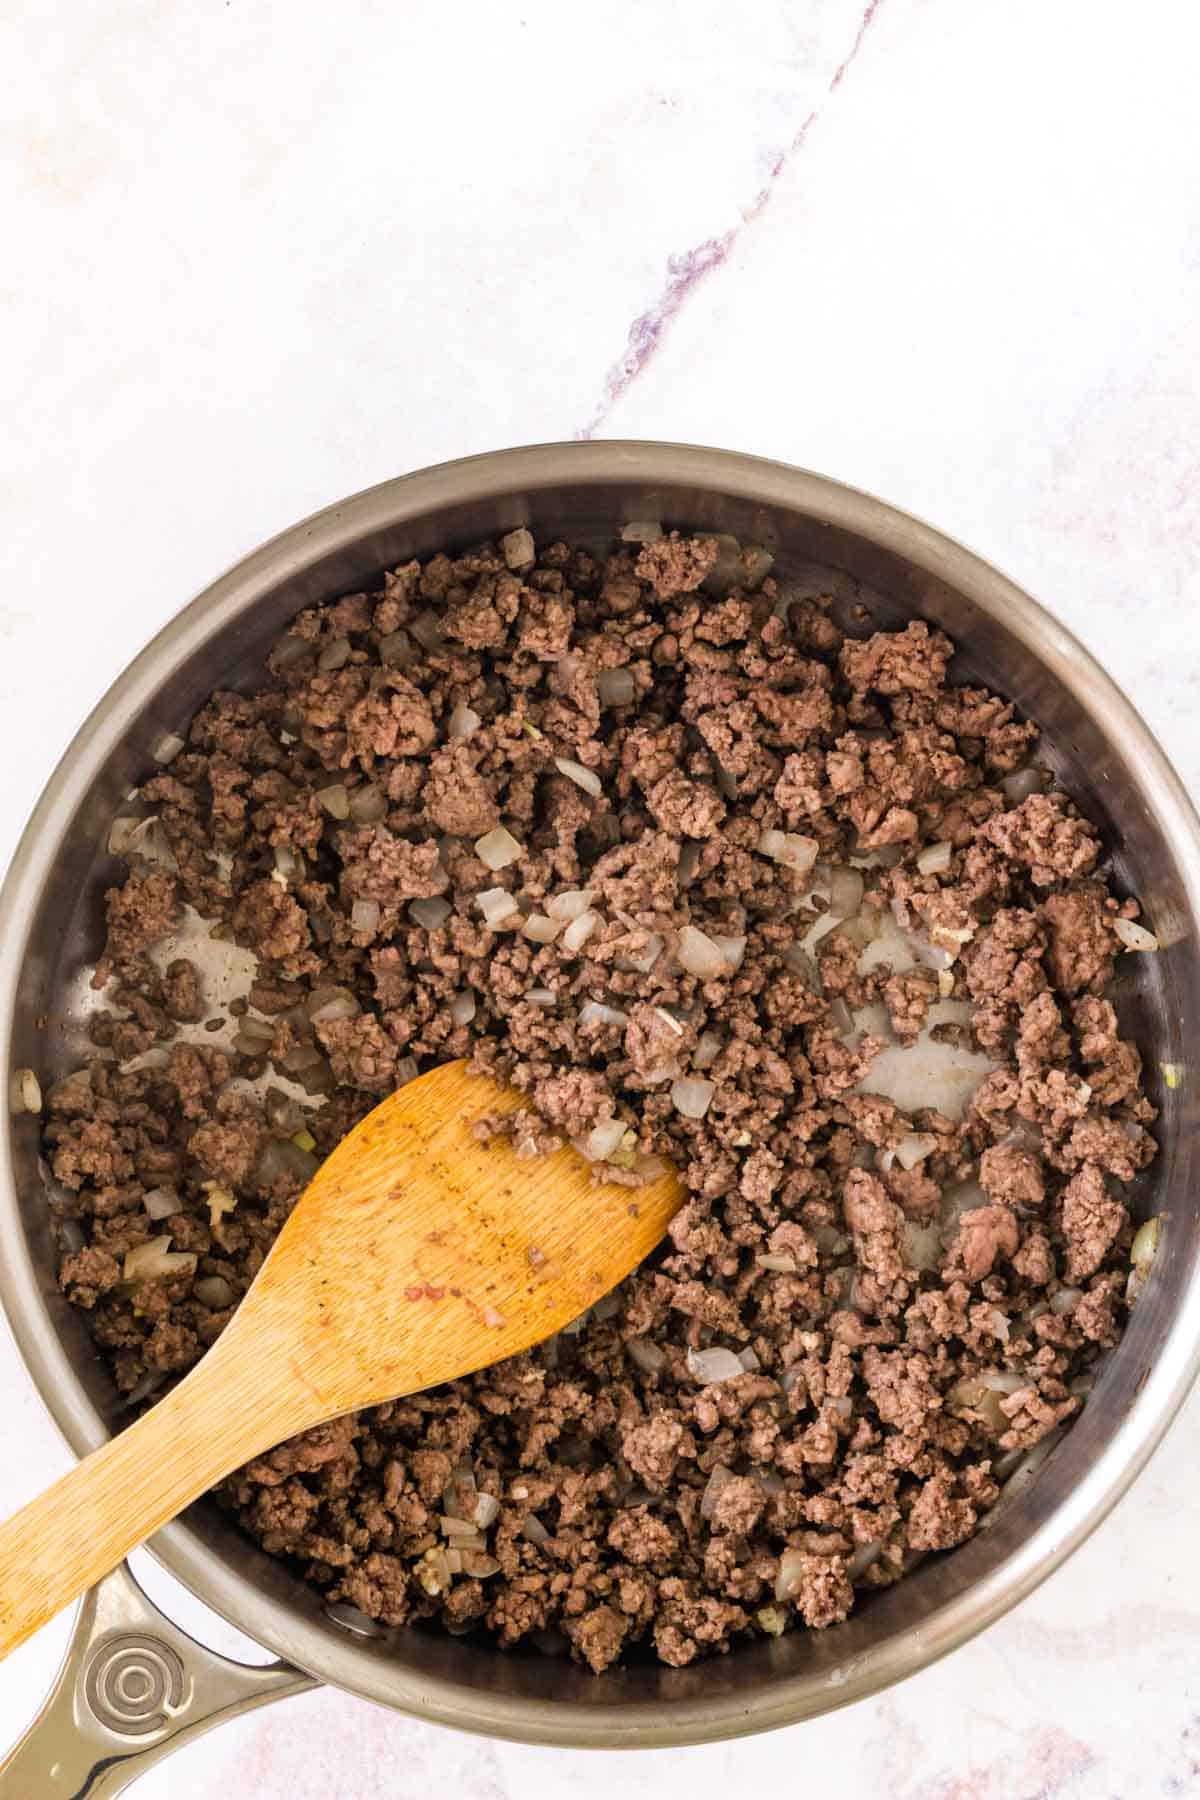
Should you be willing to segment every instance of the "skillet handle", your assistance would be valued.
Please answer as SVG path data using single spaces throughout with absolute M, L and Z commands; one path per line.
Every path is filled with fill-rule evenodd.
M 201 1645 L 164 1616 L 139 1587 L 127 1565 L 121 1564 L 84 1595 L 64 1664 L 38 1717 L 0 1766 L 0 1800 L 106 1800 L 121 1793 L 155 1763 L 215 1725 L 268 1702 L 318 1686 L 311 1677 L 281 1661 L 264 1667 L 236 1663 Z

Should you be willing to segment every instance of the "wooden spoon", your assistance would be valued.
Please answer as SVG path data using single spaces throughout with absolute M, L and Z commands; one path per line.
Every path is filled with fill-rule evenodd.
M 286 1438 L 355 1408 L 377 1404 L 470 1373 L 545 1340 L 608 1291 L 655 1247 L 685 1194 L 673 1169 L 640 1189 L 593 1183 L 590 1165 L 569 1146 L 542 1158 L 520 1160 L 506 1137 L 481 1145 L 471 1127 L 484 1114 L 514 1111 L 523 1097 L 474 1076 L 460 1062 L 439 1067 L 385 1099 L 333 1151 L 302 1196 L 236 1313 L 202 1361 L 154 1407 L 0 1527 L 0 1657 L 7 1654 L 216 1481 Z

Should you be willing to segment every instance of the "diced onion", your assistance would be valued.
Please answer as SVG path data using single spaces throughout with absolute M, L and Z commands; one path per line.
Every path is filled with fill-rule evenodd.
M 711 1066 L 719 1057 L 723 1048 L 722 1040 L 716 1033 L 705 1032 L 700 1035 L 692 1056 L 693 1068 L 702 1070 Z
M 411 1056 L 400 1058 L 396 1065 L 395 1084 L 398 1088 L 416 1079 L 420 1070 L 415 1057 Z
M 536 1546 L 542 1546 L 549 1542 L 551 1535 L 545 1526 L 535 1513 L 529 1513 L 524 1518 L 520 1531 L 520 1535 Z
M 302 857 L 290 845 L 277 845 L 274 850 L 274 858 L 276 871 L 285 884 L 303 879 L 305 871 L 305 865 Z
M 683 1077 L 673 1082 L 670 1092 L 671 1101 L 675 1108 L 682 1116 L 698 1120 L 706 1115 L 715 1092 L 715 1084 L 709 1080 L 690 1077 Z
M 473 1513 L 473 1521 L 478 1529 L 485 1531 L 494 1523 L 500 1512 L 500 1502 L 494 1496 L 480 1492 L 477 1497 Z
M 151 749 L 151 757 L 158 763 L 165 766 L 172 762 L 185 746 L 185 739 L 173 733 L 164 733 L 157 738 Z
M 716 1464 L 711 1472 L 701 1498 L 699 1509 L 702 1518 L 711 1519 L 714 1515 L 722 1492 L 736 1477 L 733 1470 L 722 1464 Z
M 545 987 L 533 987 L 527 989 L 523 997 L 527 1003 L 543 1007 L 553 1006 L 556 1002 L 557 997 L 552 989 Z
M 277 640 L 269 655 L 269 664 L 274 672 L 283 672 L 311 656 L 313 652 L 313 645 L 311 641 L 290 631 Z
M 570 922 L 578 918 L 590 909 L 596 890 L 588 889 L 570 890 L 548 898 L 545 904 L 545 910 L 551 919 Z
M 387 667 L 400 668 L 410 667 L 417 659 L 416 647 L 407 632 L 401 628 L 380 638 L 379 653 L 381 662 Z
M 911 1170 L 937 1149 L 939 1139 L 934 1134 L 926 1133 L 907 1133 L 895 1145 L 896 1159 L 904 1170 Z
M 941 1235 L 937 1225 L 921 1225 L 906 1219 L 902 1224 L 900 1236 L 905 1259 L 909 1266 L 919 1271 L 932 1270 L 938 1268 L 941 1258 Z
M 372 783 L 366 783 L 349 791 L 349 814 L 353 821 L 359 824 L 376 823 L 385 818 L 388 811 L 388 802 L 385 793 Z
M 987 1195 L 976 1181 L 966 1181 L 947 1190 L 943 1197 L 940 1220 L 943 1243 L 948 1246 L 956 1237 L 962 1214 L 988 1204 Z
M 515 570 L 525 568 L 534 562 L 536 553 L 534 539 L 531 533 L 525 526 L 514 529 L 503 536 L 500 541 L 500 548 L 508 568 Z
M 655 932 L 647 932 L 644 949 L 636 952 L 624 952 L 615 959 L 616 968 L 624 972 L 649 973 L 662 953 L 664 941 L 661 935 Z
M 1019 1148 L 1040 1154 L 1042 1147 L 1042 1133 L 1040 1127 L 1032 1122 L 1018 1118 L 1016 1122 L 999 1141 L 998 1148 Z
M 1156 1216 L 1142 1224 L 1135 1235 L 1131 1248 L 1131 1260 L 1135 1268 L 1147 1271 L 1154 1259 L 1162 1234 L 1162 1216 Z
M 766 1253 L 755 1255 L 755 1267 L 772 1272 L 790 1274 L 797 1274 L 797 1265 L 793 1256 L 785 1254 Z
M 729 972 L 729 964 L 718 943 L 691 925 L 685 925 L 680 929 L 677 946 L 677 957 L 681 967 L 699 979 L 708 980 Z
M 228 1281 L 220 1275 L 197 1278 L 194 1284 L 194 1295 L 205 1305 L 215 1310 L 221 1310 L 232 1305 L 235 1298 L 234 1292 Z
M 514 896 L 502 888 L 485 889 L 474 897 L 487 926 L 494 927 L 518 911 Z
M 379 902 L 372 900 L 354 900 L 351 910 L 351 923 L 354 931 L 373 935 L 378 927 L 381 915 L 381 907 Z
M 935 970 L 948 970 L 954 961 L 954 952 L 940 944 L 932 943 L 914 933 L 908 938 L 914 955 L 919 963 Z
M 355 1017 L 361 1012 L 360 1004 L 355 995 L 347 988 L 332 985 L 317 988 L 304 1003 L 309 1019 L 314 1025 L 327 1024 Z M 252 1022 L 247 1018 L 243 1023 L 243 1028 Z
M 264 1097 L 264 1111 L 268 1125 L 282 1135 L 294 1135 L 304 1126 L 305 1114 L 297 1102 L 279 1088 L 269 1088 Z
M 624 1025 L 628 1019 L 628 1014 L 623 1010 L 598 1002 L 589 1000 L 581 1007 L 578 1017 L 578 1024 L 585 1029 L 593 1025 Z
M 1062 1287 L 1050 1298 L 1049 1307 L 1052 1314 L 1062 1317 L 1067 1315 L 1073 1311 L 1083 1296 L 1083 1290 L 1075 1287 Z
M 746 1373 L 737 1355 L 727 1348 L 714 1347 L 698 1351 L 689 1349 L 686 1356 L 687 1367 L 695 1379 L 705 1385 L 714 1385 Z
M 195 1253 L 172 1253 L 169 1248 L 171 1241 L 169 1236 L 152 1238 L 126 1252 L 123 1267 L 123 1280 L 132 1281 L 174 1277 L 193 1274 L 199 1258 Z
M 617 1316 L 623 1308 L 624 1300 L 622 1290 L 619 1284 L 601 1297 L 594 1305 L 592 1309 L 593 1318 L 599 1323 Z
M 33 1070 L 28 1068 L 22 1068 L 14 1071 L 10 1079 L 10 1106 L 14 1113 L 28 1112 L 32 1114 L 39 1114 L 42 1108 L 42 1094 L 40 1084 Z
M 554 763 L 559 772 L 592 797 L 599 798 L 602 792 L 602 784 L 595 772 L 572 760 L 555 757 Z
M 744 1371 L 750 1373 L 758 1372 L 761 1368 L 760 1360 L 752 1346 L 745 1346 L 738 1354 L 738 1359 Z
M 688 886 L 694 879 L 698 871 L 701 859 L 701 847 L 698 841 L 686 840 L 681 849 L 677 871 L 677 881 L 680 886 Z
M 329 1603 L 323 1609 L 326 1616 L 339 1627 L 361 1638 L 376 1638 L 382 1635 L 381 1626 L 358 1608 L 344 1602 Z
M 143 1206 L 150 1219 L 157 1221 L 177 1213 L 183 1209 L 183 1202 L 176 1189 L 169 1187 L 159 1187 L 147 1191 L 143 1196 Z
M 475 1474 L 469 1463 L 462 1461 L 455 1466 L 443 1490 L 442 1499 L 443 1516 L 463 1521 L 469 1529 L 474 1527 L 473 1515 L 478 1491 Z
M 717 936 L 713 939 L 730 969 L 735 971 L 740 967 L 745 955 L 747 940 L 746 936 Z
M 1001 783 L 1002 790 L 1011 807 L 1016 807 L 1031 795 L 1042 790 L 1042 773 L 1036 768 L 1031 766 L 1006 776 Z
M 630 1359 L 644 1374 L 659 1374 L 666 1365 L 667 1357 L 659 1346 L 644 1338 L 632 1338 L 625 1341 L 625 1349 Z
M 339 637 L 329 642 L 321 651 L 317 660 L 317 669 L 322 672 L 333 672 L 343 667 L 349 660 L 352 653 L 352 645 L 347 637 Z
M 1154 952 L 1160 950 L 1160 942 L 1157 936 L 1134 921 L 1118 917 L 1113 922 L 1114 931 L 1124 947 L 1128 950 L 1138 952 Z
M 108 839 L 109 853 L 127 858 L 137 855 L 149 863 L 173 870 L 178 866 L 165 829 L 157 815 L 139 819 L 119 818 L 114 821 Z
M 449 917 L 452 910 L 450 903 L 439 897 L 417 899 L 410 902 L 408 908 L 409 916 L 418 927 L 427 930 L 438 929 Z M 503 890 L 490 890 L 494 892 L 503 892 Z M 515 910 L 515 901 L 511 908 Z
M 412 637 L 429 653 L 434 653 L 444 646 L 445 639 L 440 622 L 431 611 L 425 610 L 409 623 L 408 629 Z
M 465 1026 L 473 1020 L 476 1014 L 476 999 L 473 991 L 469 990 L 454 996 L 450 1002 L 448 1010 L 452 1022 L 457 1026 Z
M 122 815 L 115 818 L 110 826 L 107 842 L 107 850 L 110 855 L 125 857 L 129 852 L 129 847 L 134 831 L 143 821 L 135 816 Z
M 581 949 L 600 924 L 600 915 L 592 911 L 584 911 L 570 921 L 562 935 L 561 944 L 568 953 L 574 955 Z
M 735 777 L 717 760 L 715 771 L 716 786 L 723 798 L 730 802 L 736 801 L 738 797 L 738 790 Z
M 620 529 L 620 537 L 622 541 L 643 544 L 655 542 L 664 534 L 661 522 L 656 520 L 636 520 L 623 525 Z
M 808 1558 L 803 1550 L 787 1549 L 781 1556 L 775 1582 L 774 1593 L 777 1601 L 786 1601 L 794 1598 L 800 1591 Z
M 291 1138 L 268 1140 L 258 1158 L 255 1171 L 256 1179 L 265 1186 L 283 1177 L 293 1177 L 306 1184 L 318 1170 L 318 1159 Z
M 483 1547 L 485 1542 L 481 1536 L 472 1518 L 464 1518 L 452 1513 L 445 1513 L 440 1516 L 439 1523 L 442 1533 L 448 1538 L 454 1540 L 459 1547 Z
M 503 869 L 524 856 L 524 848 L 503 826 L 499 826 L 478 839 L 474 845 L 475 854 L 493 872 Z
M 829 913 L 836 918 L 845 918 L 857 913 L 862 903 L 864 888 L 863 877 L 857 869 L 839 866 L 832 870 L 830 878 Z
M 853 1015 L 845 999 L 836 995 L 830 1002 L 829 1007 L 831 1024 L 839 1036 L 845 1037 L 852 1033 L 855 1027 Z
M 532 941 L 543 944 L 553 942 L 563 928 L 561 921 L 557 921 L 542 913 L 533 913 L 528 916 L 522 929 L 523 935 Z
M 321 807 L 333 818 L 340 821 L 348 820 L 350 812 L 349 797 L 344 784 L 334 784 L 317 791 L 316 798 Z
M 943 873 L 950 868 L 953 856 L 953 845 L 947 840 L 941 840 L 921 850 L 916 859 L 916 867 L 922 875 Z
M 990 1434 L 998 1436 L 1008 1429 L 1010 1423 L 1000 1404 L 1000 1391 L 992 1387 L 978 1376 L 971 1376 L 955 1383 L 945 1394 L 945 1403 L 952 1416 L 974 1415 Z
M 482 722 L 481 717 L 474 709 L 460 701 L 451 711 L 447 725 L 447 736 L 453 740 L 465 740 L 471 737 L 479 728 Z
M 267 1020 L 247 1014 L 238 1021 L 238 1035 L 244 1039 L 247 1044 L 255 1047 L 252 1053 L 260 1051 L 262 1047 L 271 1043 L 275 1035 L 275 1026 Z M 325 994 L 333 994 L 338 990 L 327 989 L 319 991 Z
M 877 1560 L 883 1548 L 883 1539 L 872 1539 L 860 1546 L 846 1561 L 846 1576 L 852 1582 L 861 1578 Z
M 819 849 L 817 840 L 803 835 L 767 829 L 760 834 L 758 848 L 760 853 L 799 874 L 808 873 L 815 863 Z
M 624 1121 L 617 1119 L 609 1119 L 599 1123 L 588 1132 L 582 1141 L 585 1146 L 584 1153 L 590 1161 L 598 1161 L 605 1160 L 618 1148 L 627 1128 Z
M 605 669 L 598 674 L 596 683 L 598 696 L 602 706 L 609 707 L 628 705 L 633 701 L 635 690 L 634 678 L 629 670 L 624 668 Z

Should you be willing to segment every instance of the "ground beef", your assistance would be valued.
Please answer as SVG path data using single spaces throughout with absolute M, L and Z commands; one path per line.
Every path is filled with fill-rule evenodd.
M 716 561 L 720 549 L 715 538 L 689 537 L 672 532 L 643 547 L 637 559 L 636 576 L 649 584 L 660 600 L 695 591 Z
M 1055 983 L 1065 994 L 1090 993 L 1099 994 L 1111 976 L 1118 943 L 1110 924 L 1117 911 L 1102 885 L 1095 881 L 1080 883 L 1048 896 L 1042 910 L 1049 930 L 1048 968 Z
M 172 874 L 160 866 L 133 867 L 123 886 L 109 890 L 106 896 L 107 932 L 106 946 L 93 978 L 93 986 L 104 987 L 114 973 L 125 973 L 135 980 L 142 968 L 146 950 L 174 930 L 179 918 L 178 884 Z
M 1101 1170 L 1092 1164 L 1085 1164 L 1066 1186 L 1062 1202 L 1062 1230 L 1066 1245 L 1066 1276 L 1069 1281 L 1077 1281 L 1092 1275 L 1101 1267 L 1108 1251 L 1127 1222 L 1128 1216 L 1126 1207 L 1110 1193 Z
M 1120 949 L 1096 831 L 1060 792 L 1042 789 L 1009 806 L 999 780 L 1031 756 L 1037 731 L 988 691 L 947 685 L 950 641 L 924 624 L 846 639 L 820 596 L 783 603 L 759 550 L 673 532 L 602 558 L 517 528 L 495 544 L 390 570 L 376 587 L 306 609 L 276 647 L 257 693 L 217 692 L 194 719 L 182 752 L 141 791 L 159 821 L 109 895 L 93 1062 L 48 1090 L 44 1140 L 65 1237 L 59 1280 L 135 1404 L 179 1375 L 218 1337 L 316 1163 L 397 1083 L 461 1055 L 525 1095 L 519 1112 L 476 1122 L 531 1157 L 602 1127 L 613 1177 L 636 1189 L 649 1157 L 673 1159 L 691 1190 L 660 1251 L 575 1328 L 503 1365 L 309 1431 L 233 1474 L 216 1496 L 249 1534 L 321 1590 L 392 1626 L 419 1620 L 569 1654 L 597 1672 L 630 1653 L 681 1666 L 768 1631 L 826 1628 L 924 1554 L 960 1544 L 997 1498 L 994 1464 L 1070 1420 L 1074 1382 L 1123 1329 L 1131 1216 L 1121 1193 L 1154 1155 L 1140 1061 L 1104 991 Z M 888 1048 L 929 1045 L 931 1034 L 992 1058 L 961 1122 L 871 1090 Z M 187 903 L 257 962 L 249 992 L 212 1017 L 195 964 L 166 950 Z M 826 933 L 815 962 L 797 942 L 824 924 L 829 871 L 854 855 L 865 889 L 862 916 Z M 153 1236 L 168 1236 L 196 1273 L 126 1283 L 124 1257 Z M 468 1548 L 441 1531 L 438 1515 L 484 1493 L 500 1510 Z M 876 945 L 885 913 L 918 939 L 918 965 L 892 964 Z M 722 968 L 698 979 L 677 954 L 685 925 L 711 940 Z M 768 855 L 771 832 L 799 835 L 820 865 L 801 874 Z M 484 865 L 475 842 L 502 825 L 519 850 L 502 870 Z M 686 1076 L 712 1085 L 702 1119 L 678 1111 L 672 1085 Z M 499 886 L 515 901 L 511 918 L 489 929 L 479 895 Z M 595 914 L 591 933 L 569 953 L 561 941 L 567 912 Z M 917 856 L 932 842 L 951 844 L 950 866 L 922 875 Z M 718 1381 L 694 1355 L 713 1348 L 739 1359 Z M 1010 1377 L 998 1403 L 981 1403 L 981 1372 Z M 167 1188 L 179 1207 L 156 1223 L 144 1201 Z M 598 797 L 560 771 L 563 760 L 595 774 Z
M 1099 856 L 1099 844 L 1093 829 L 1060 794 L 1036 793 L 1027 797 L 1012 811 L 1000 814 L 987 822 L 982 829 L 983 838 L 998 848 L 1007 859 L 1028 869 L 1031 880 L 1036 888 L 1045 888 L 1090 870 Z

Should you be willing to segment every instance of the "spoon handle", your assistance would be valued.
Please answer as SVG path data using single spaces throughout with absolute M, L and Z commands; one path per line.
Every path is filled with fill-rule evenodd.
M 263 1366 L 224 1354 L 220 1343 L 171 1392 L 126 1429 L 87 1457 L 0 1526 L 0 1660 L 113 1568 L 135 1547 L 231 1470 L 315 1420 L 299 1417 L 287 1383 L 265 1380 Z

